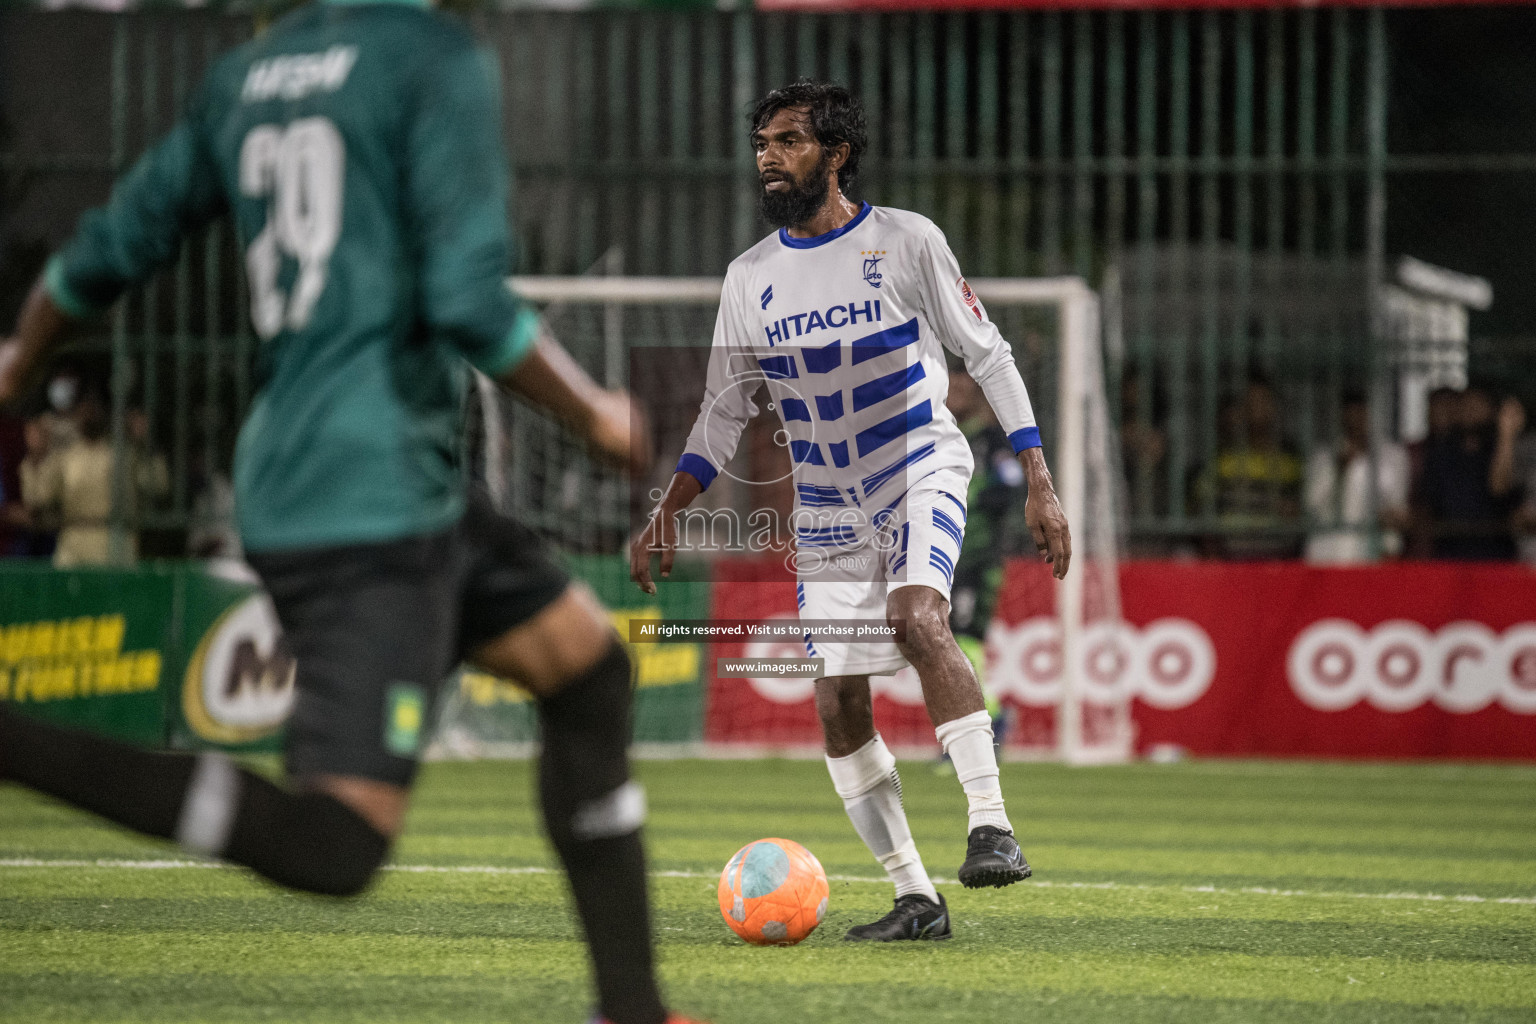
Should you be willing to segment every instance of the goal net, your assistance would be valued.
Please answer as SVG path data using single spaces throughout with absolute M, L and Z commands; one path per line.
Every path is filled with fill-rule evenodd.
M 516 278 L 519 293 L 540 307 L 556 337 L 602 384 L 629 387 L 649 413 L 659 460 L 648 477 L 637 483 L 594 463 L 567 432 L 481 377 L 468 429 L 475 472 L 498 506 L 547 538 L 604 600 L 626 639 L 635 620 L 793 621 L 797 613 L 788 522 L 795 495 L 784 434 L 765 394 L 737 452 L 686 518 L 677 568 L 650 598 L 628 581 L 627 542 L 668 482 L 701 402 L 721 281 L 707 278 Z M 973 508 L 962 559 L 983 546 L 996 566 L 985 567 L 978 660 L 1007 756 L 1086 762 L 1124 761 L 1132 751 L 1130 633 L 1121 626 L 1117 566 L 1121 541 L 1120 466 L 1105 397 L 1097 295 L 1078 278 L 977 280 L 971 285 L 1013 349 L 1043 429 L 1047 456 L 1073 532 L 1072 571 L 1059 583 L 1038 558 L 1023 521 L 1024 491 L 1018 472 L 977 465 L 1015 489 L 981 531 Z M 635 737 L 641 754 L 815 753 L 820 748 L 810 679 L 736 677 L 716 672 L 720 658 L 805 657 L 804 643 L 779 639 L 736 642 L 636 642 L 630 647 L 638 668 Z M 465 673 L 444 700 L 434 749 L 439 756 L 517 756 L 537 740 L 533 711 L 514 686 L 479 674 Z M 878 724 L 888 743 L 911 756 L 938 754 L 913 670 L 873 679 Z

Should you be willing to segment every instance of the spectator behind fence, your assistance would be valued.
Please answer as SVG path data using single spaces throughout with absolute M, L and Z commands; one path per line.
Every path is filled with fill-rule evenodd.
M 1319 565 L 1347 565 L 1373 561 L 1382 556 L 1398 556 L 1402 551 L 1402 532 L 1408 524 L 1409 460 L 1406 448 L 1390 441 L 1371 446 L 1368 405 L 1363 392 L 1348 392 L 1342 403 L 1342 436 L 1331 448 L 1315 451 L 1308 462 L 1305 489 L 1306 510 L 1315 527 L 1306 542 L 1306 560 Z
M 1526 431 L 1527 417 L 1525 407 L 1517 398 L 1507 397 L 1500 405 L 1497 419 L 1495 449 L 1490 470 L 1490 490 L 1495 497 L 1509 502 L 1515 506 L 1512 523 L 1519 557 L 1528 564 L 1536 565 L 1536 433 Z
M 106 407 L 99 397 L 89 394 L 76 403 L 73 415 L 79 438 L 60 449 L 50 446 L 23 476 L 23 499 L 36 524 L 57 524 L 59 533 L 52 560 L 58 568 L 112 564 L 115 558 L 129 563 L 137 559 L 137 539 L 131 529 L 142 501 L 164 495 L 167 483 L 164 459 L 149 455 L 142 445 L 144 438 L 134 438 L 130 416 L 130 442 L 126 450 L 127 466 L 125 522 L 129 524 L 122 552 L 114 553 L 112 539 L 114 453 Z
M 1405 554 L 1410 558 L 1427 559 L 1433 557 L 1433 537 L 1420 496 L 1424 493 L 1423 482 L 1427 454 L 1434 446 L 1447 440 L 1459 429 L 1460 415 L 1460 390 L 1447 386 L 1440 386 L 1430 391 L 1427 400 L 1426 432 L 1424 437 L 1407 445 L 1410 470 L 1410 524 L 1408 530 Z
M 16 554 L 25 557 L 50 557 L 55 549 L 58 523 L 52 507 L 40 504 L 35 509 L 29 498 L 40 493 L 42 474 L 51 451 L 49 422 L 45 416 L 39 415 L 27 420 L 24 427 L 25 453 L 18 468 L 20 508 L 13 511 L 12 515 L 21 528 L 16 547 Z
M 187 540 L 187 553 L 194 558 L 213 559 L 243 559 L 243 549 L 239 536 L 235 512 L 235 494 L 233 484 L 226 474 L 213 470 L 195 491 Z
M 48 407 L 36 418 L 47 434 L 47 445 L 50 450 L 62 451 L 79 438 L 79 432 L 75 411 L 82 392 L 82 382 L 79 373 L 72 369 L 62 369 L 51 377 L 46 389 Z
M 1196 514 L 1213 505 L 1222 532 L 1206 538 L 1202 546 L 1207 555 L 1243 560 L 1293 558 L 1300 553 L 1299 539 L 1285 528 L 1295 525 L 1301 513 L 1302 460 L 1282 436 L 1277 398 L 1271 385 L 1263 379 L 1251 379 L 1231 417 L 1224 417 L 1222 444 L 1213 463 L 1205 468 L 1195 483 Z
M 25 456 L 25 420 L 8 414 L 0 413 L 0 495 L 4 495 L 0 503 L 0 557 L 15 556 L 21 553 L 21 542 L 26 526 L 25 508 L 20 499 L 20 465 Z
M 125 427 L 132 474 L 133 509 L 136 514 L 140 514 L 170 494 L 171 486 L 169 468 L 165 456 L 154 449 L 150 433 L 148 416 L 142 409 L 131 408 L 126 412 Z
M 1418 519 L 1429 536 L 1428 546 L 1432 557 L 1461 560 L 1508 560 L 1516 556 L 1511 519 L 1520 499 L 1514 492 L 1494 493 L 1494 462 L 1499 434 L 1492 395 L 1483 387 L 1471 386 L 1459 396 L 1457 425 L 1447 436 L 1426 444 L 1424 466 L 1417 493 Z
M 1165 460 L 1167 453 L 1167 437 L 1160 424 L 1162 420 L 1155 394 L 1146 402 L 1147 408 L 1143 408 L 1142 379 L 1139 371 L 1132 369 L 1123 378 L 1120 389 L 1120 449 L 1123 471 L 1130 495 L 1133 514 L 1150 515 L 1162 514 L 1168 508 Z

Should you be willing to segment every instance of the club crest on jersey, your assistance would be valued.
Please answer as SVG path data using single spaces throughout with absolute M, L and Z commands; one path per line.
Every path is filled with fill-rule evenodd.
M 883 274 L 879 271 L 879 266 L 887 252 L 881 250 L 877 251 L 873 250 L 860 252 L 863 257 L 863 279 L 874 288 L 880 288 L 883 281 Z
M 961 277 L 956 279 L 963 299 L 967 305 L 976 316 L 979 321 L 984 321 L 985 317 L 978 299 L 965 279 Z

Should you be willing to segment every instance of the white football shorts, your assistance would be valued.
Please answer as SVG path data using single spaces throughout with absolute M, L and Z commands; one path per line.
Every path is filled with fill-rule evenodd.
M 885 623 L 888 594 L 904 586 L 923 585 L 940 592 L 948 601 L 966 523 L 965 477 L 940 471 L 917 481 L 899 504 L 884 529 L 855 547 L 809 549 L 802 545 L 797 552 L 797 596 L 801 620 L 843 620 Z M 909 664 L 894 641 L 833 642 L 808 635 L 805 640 L 808 655 L 825 659 L 825 676 L 895 673 Z

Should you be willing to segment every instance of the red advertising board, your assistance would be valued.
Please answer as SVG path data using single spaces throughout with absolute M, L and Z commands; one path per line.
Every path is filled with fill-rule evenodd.
M 802 643 L 766 642 L 714 644 L 708 659 L 709 681 L 705 718 L 705 738 L 707 742 L 788 748 L 819 747 L 822 738 L 813 703 L 813 680 L 801 678 L 771 679 L 719 678 L 715 671 L 718 657 L 805 657 Z M 711 617 L 718 619 L 794 618 L 797 614 L 794 578 L 781 560 L 723 560 L 716 565 Z M 894 746 L 936 745 L 915 676 L 909 668 L 898 676 L 873 679 L 876 721 L 887 742 Z
M 1122 600 L 1128 621 L 1142 627 L 1161 616 L 1178 616 L 1200 626 L 1215 652 L 1215 671 L 1208 690 L 1186 707 L 1161 709 L 1137 700 L 1139 744 L 1174 743 L 1199 753 L 1331 756 L 1536 758 L 1536 574 L 1520 566 L 1437 563 L 1326 569 L 1295 564 L 1131 563 L 1122 572 Z
M 1120 570 L 1124 624 L 1090 628 L 1081 652 L 1088 697 L 1130 690 L 1139 750 L 1168 743 L 1204 755 L 1509 758 L 1536 759 L 1536 573 L 1516 565 L 1406 564 L 1346 569 L 1313 568 L 1297 563 L 1256 564 L 1138 562 Z M 1054 621 L 1044 614 L 1050 591 L 1036 564 L 1011 564 L 988 641 L 988 685 L 1016 710 L 1014 743 L 1040 742 L 1040 726 L 1060 692 L 1060 646 Z M 711 680 L 705 737 L 713 741 L 798 746 L 820 741 L 809 680 Z M 783 566 L 743 561 L 719 565 L 713 615 L 722 618 L 795 614 L 794 586 Z M 877 720 L 890 743 L 933 744 L 916 677 L 909 671 L 874 683 Z M 739 644 L 716 646 L 715 656 L 794 656 L 795 650 L 758 650 Z

